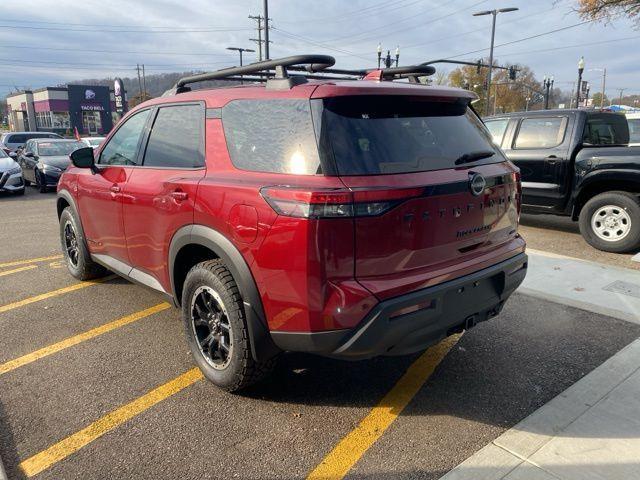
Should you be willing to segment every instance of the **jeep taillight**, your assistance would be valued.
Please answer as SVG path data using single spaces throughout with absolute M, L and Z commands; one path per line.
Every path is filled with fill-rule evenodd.
M 261 188 L 261 194 L 269 204 L 279 215 L 302 218 L 337 218 L 371 216 L 381 215 L 405 200 L 419 196 L 423 193 L 425 188 L 348 190 L 344 189 L 316 189 L 310 190 L 293 187 L 278 186 Z

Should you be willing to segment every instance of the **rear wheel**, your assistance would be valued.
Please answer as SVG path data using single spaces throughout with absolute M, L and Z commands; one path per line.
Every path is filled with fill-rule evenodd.
M 265 377 L 273 368 L 277 359 L 272 359 L 265 362 L 256 362 L 251 355 L 250 343 L 242 299 L 237 286 L 230 272 L 219 259 L 198 263 L 188 272 L 184 285 L 182 299 L 182 309 L 185 331 L 194 360 L 206 378 L 222 389 L 232 392 L 243 389 Z
M 600 194 L 592 198 L 585 204 L 580 213 L 579 222 L 581 234 L 589 244 L 600 250 L 616 253 L 621 253 L 630 251 L 640 247 L 640 202 L 637 196 L 626 192 L 615 191 Z
M 71 275 L 80 280 L 87 280 L 103 276 L 108 272 L 105 268 L 91 260 L 86 244 L 79 227 L 79 223 L 70 207 L 66 207 L 61 215 L 59 227 L 61 246 L 65 263 Z

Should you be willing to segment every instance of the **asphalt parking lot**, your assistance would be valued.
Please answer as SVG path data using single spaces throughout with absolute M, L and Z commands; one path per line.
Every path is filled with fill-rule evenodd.
M 206 382 L 193 369 L 178 311 L 167 307 L 159 295 L 115 277 L 95 284 L 78 284 L 60 263 L 54 193 L 41 195 L 30 188 L 24 197 L 0 196 L 0 445 L 0 453 L 10 478 L 74 479 L 79 478 L 212 478 L 287 479 L 332 478 L 346 468 L 351 479 L 415 478 L 436 479 L 609 358 L 640 335 L 640 326 L 516 293 L 496 320 L 480 325 L 423 355 L 348 363 L 305 355 L 285 355 L 272 378 L 239 396 L 224 393 Z M 573 241 L 561 254 L 584 257 L 584 248 L 574 245 L 577 235 L 566 228 L 542 230 L 538 219 L 526 220 L 523 232 L 533 249 L 550 249 Z M 374 408 L 388 410 L 387 420 L 376 417 L 369 424 L 379 435 L 357 435 L 358 428 Z M 610 259 L 608 255 L 593 260 L 631 264 L 627 255 Z M 331 453 L 342 448 L 342 458 Z

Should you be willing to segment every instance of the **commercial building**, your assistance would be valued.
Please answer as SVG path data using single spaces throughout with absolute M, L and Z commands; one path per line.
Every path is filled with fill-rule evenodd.
M 64 87 L 47 87 L 31 91 L 27 90 L 10 95 L 7 99 L 9 126 L 11 131 L 45 131 L 68 135 L 73 133 L 76 127 L 80 135 L 92 135 L 107 134 L 116 123 L 120 116 L 116 111 L 114 91 L 106 86 L 78 85 L 68 85 Z

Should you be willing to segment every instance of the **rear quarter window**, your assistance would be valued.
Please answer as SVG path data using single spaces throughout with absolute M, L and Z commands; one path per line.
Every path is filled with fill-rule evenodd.
M 618 114 L 588 114 L 583 135 L 583 143 L 587 145 L 619 145 L 629 143 L 629 137 L 630 129 L 626 117 Z
M 309 99 L 274 99 L 272 100 L 236 100 L 229 103 L 222 109 L 222 119 L 228 150 L 233 164 L 237 169 L 275 173 L 301 174 L 306 175 L 321 174 L 322 170 L 315 139 Z
M 629 132 L 629 143 L 640 143 L 640 118 L 637 118 L 628 120 Z

